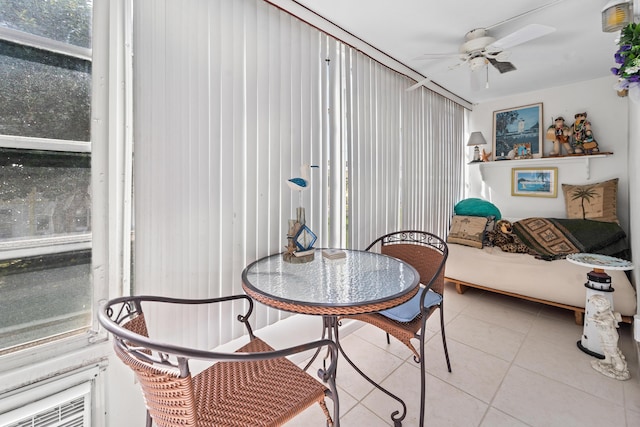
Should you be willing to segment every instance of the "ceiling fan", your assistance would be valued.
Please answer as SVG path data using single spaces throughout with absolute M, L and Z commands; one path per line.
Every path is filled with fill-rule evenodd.
M 453 57 L 459 57 L 459 62 L 450 66 L 450 70 L 466 63 L 471 71 L 471 81 L 472 89 L 479 89 L 482 77 L 486 77 L 486 84 L 488 88 L 488 64 L 492 65 L 502 74 L 516 70 L 515 65 L 508 61 L 510 54 L 508 49 L 557 31 L 554 27 L 538 24 L 527 25 L 503 37 L 496 39 L 489 34 L 489 30 L 509 22 L 558 3 L 564 0 L 556 0 L 510 18 L 488 27 L 473 29 L 466 34 L 463 42 L 456 53 L 426 54 L 415 59 L 421 60 L 426 59 L 437 59 Z M 431 77 L 418 82 L 406 90 L 412 90 L 430 81 Z
M 538 24 L 530 24 L 508 35 L 497 40 L 488 34 L 488 29 L 484 28 L 475 29 L 468 32 L 465 36 L 465 41 L 460 47 L 459 52 L 461 61 L 469 63 L 470 68 L 473 70 L 490 62 L 501 73 L 512 71 L 516 69 L 514 65 L 507 61 L 510 54 L 506 49 L 522 44 L 526 42 L 543 36 L 555 31 L 555 28 L 549 26 Z

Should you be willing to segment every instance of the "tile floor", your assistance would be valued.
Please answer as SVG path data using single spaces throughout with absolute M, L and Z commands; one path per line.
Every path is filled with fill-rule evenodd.
M 439 331 L 439 319 L 436 312 L 428 321 L 429 338 L 427 344 L 427 395 L 426 426 L 555 426 L 570 427 L 640 426 L 640 373 L 630 324 L 621 324 L 619 346 L 626 358 L 633 379 L 626 381 L 613 380 L 592 369 L 590 365 L 592 358 L 577 349 L 576 345 L 583 328 L 575 324 L 573 312 L 472 289 L 459 296 L 452 285 L 448 283 L 445 293 L 445 317 L 447 338 L 453 373 L 447 372 Z M 417 415 L 419 409 L 419 365 L 414 362 L 408 349 L 396 341 L 388 346 L 383 332 L 366 324 L 342 339 L 343 346 L 352 359 L 368 374 L 405 400 L 409 411 L 402 426 L 418 426 Z M 380 427 L 392 425 L 389 414 L 400 406 L 361 378 L 348 364 L 339 362 L 338 373 L 341 425 L 345 427 L 357 426 Z M 286 425 L 292 427 L 324 426 L 324 417 L 318 406 L 314 406 Z

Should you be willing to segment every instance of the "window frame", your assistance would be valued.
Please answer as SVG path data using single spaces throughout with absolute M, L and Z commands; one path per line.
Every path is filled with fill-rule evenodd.
M 85 153 L 91 153 L 92 221 L 92 231 L 80 235 L 30 239 L 20 242 L 7 242 L 4 246 L 0 245 L 0 257 L 29 256 L 83 249 L 92 249 L 92 321 L 86 331 L 44 342 L 31 347 L 24 347 L 0 357 L 0 394 L 26 384 L 23 369 L 28 368 L 28 383 L 105 359 L 109 350 L 105 345 L 107 338 L 107 333 L 99 325 L 97 318 L 98 307 L 111 295 L 120 294 L 130 274 L 129 264 L 131 245 L 131 186 L 132 138 L 127 126 L 132 116 L 126 103 L 131 101 L 131 46 L 124 41 L 131 40 L 131 0 L 118 0 L 113 2 L 93 2 L 92 49 L 74 46 L 4 27 L 0 28 L 0 39 L 91 61 L 92 65 L 91 86 L 91 125 L 89 142 L 4 135 L 0 136 L 0 147 Z

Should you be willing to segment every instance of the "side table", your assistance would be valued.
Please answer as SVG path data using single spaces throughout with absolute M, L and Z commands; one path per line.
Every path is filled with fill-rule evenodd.
M 581 339 L 577 343 L 578 348 L 584 352 L 599 359 L 605 359 L 600 341 L 599 334 L 594 324 L 589 320 L 595 313 L 595 308 L 590 304 L 589 300 L 592 295 L 601 295 L 608 299 L 613 312 L 613 298 L 612 293 L 616 290 L 612 287 L 611 278 L 604 270 L 629 270 L 633 269 L 633 264 L 629 261 L 614 257 L 599 254 L 581 253 L 567 255 L 566 260 L 575 264 L 587 267 L 592 269 L 587 275 L 587 281 L 584 285 L 586 288 L 586 297 L 584 321 L 583 333 Z

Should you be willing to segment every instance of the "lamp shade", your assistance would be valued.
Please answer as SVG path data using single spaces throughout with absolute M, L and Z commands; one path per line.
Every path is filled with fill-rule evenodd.
M 487 143 L 484 137 L 481 132 L 477 131 L 476 132 L 472 132 L 470 136 L 468 141 L 467 146 L 474 146 L 483 145 L 487 144 Z

